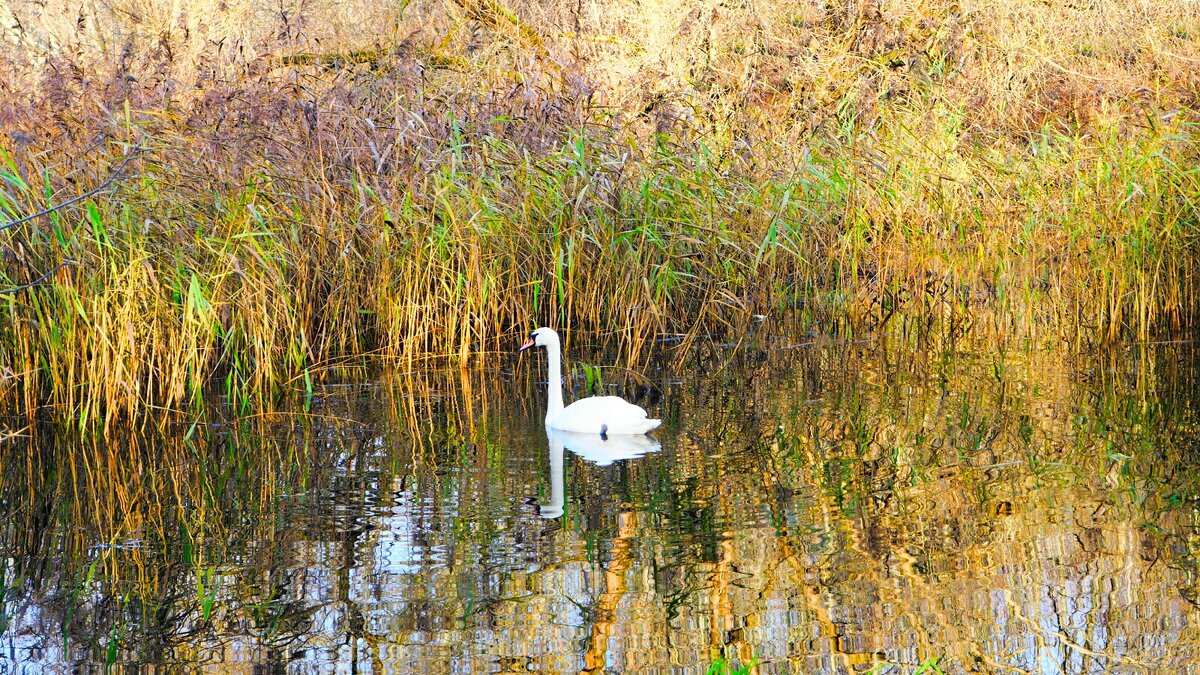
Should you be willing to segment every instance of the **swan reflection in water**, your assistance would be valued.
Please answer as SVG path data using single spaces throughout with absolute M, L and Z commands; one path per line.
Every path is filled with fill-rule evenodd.
M 568 449 L 585 460 L 600 466 L 606 466 L 617 461 L 636 458 L 648 453 L 659 451 L 662 447 L 657 440 L 647 435 L 610 435 L 606 440 L 597 435 L 563 431 L 547 427 L 549 447 L 551 490 L 550 501 L 539 506 L 538 513 L 543 518 L 559 518 L 563 513 L 564 500 L 563 471 L 564 449 Z

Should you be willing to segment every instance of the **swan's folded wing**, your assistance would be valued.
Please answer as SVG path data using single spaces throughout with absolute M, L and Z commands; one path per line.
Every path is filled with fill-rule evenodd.
M 603 429 L 606 435 L 638 434 L 645 433 L 659 425 L 661 421 L 648 419 L 647 412 L 642 408 L 615 396 L 601 396 L 582 399 L 573 403 L 565 408 L 549 422 L 550 426 L 558 430 L 600 435 Z

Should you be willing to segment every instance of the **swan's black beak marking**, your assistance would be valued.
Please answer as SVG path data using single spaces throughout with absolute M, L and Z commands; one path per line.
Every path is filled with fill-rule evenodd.
M 536 345 L 535 344 L 536 331 L 530 334 L 529 339 L 520 347 L 518 351 L 522 352 Z

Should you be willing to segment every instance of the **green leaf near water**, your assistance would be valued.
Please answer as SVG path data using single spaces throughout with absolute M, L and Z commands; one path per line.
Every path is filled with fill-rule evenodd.
M 706 675 L 749 675 L 757 664 L 759 658 L 755 657 L 750 660 L 745 666 L 737 666 L 723 658 L 719 658 L 712 663 L 706 671 Z
M 938 663 L 941 659 L 940 655 L 935 657 L 931 657 L 925 661 L 914 671 L 913 675 L 923 675 L 929 673 L 943 675 L 944 671 L 939 667 Z

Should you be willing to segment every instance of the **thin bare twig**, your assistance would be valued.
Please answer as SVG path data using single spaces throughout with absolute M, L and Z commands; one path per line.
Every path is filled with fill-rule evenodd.
M 13 294 L 37 285 L 64 267 L 70 265 L 72 266 L 77 264 L 73 259 L 67 259 L 62 262 L 33 281 L 24 285 L 12 288 L 0 290 L 0 295 Z
M 129 154 L 113 172 L 108 179 L 95 188 L 76 197 L 38 212 L 7 223 L 0 226 L 1 231 L 29 222 L 40 217 L 46 216 L 61 209 L 89 198 L 102 191 L 112 184 L 134 157 L 145 151 L 145 147 L 138 145 Z

